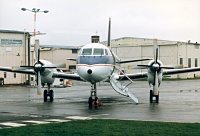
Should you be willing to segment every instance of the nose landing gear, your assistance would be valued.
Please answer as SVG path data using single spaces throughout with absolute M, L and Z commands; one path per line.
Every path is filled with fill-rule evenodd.
M 50 85 L 48 85 L 48 90 L 44 90 L 43 96 L 44 100 L 44 102 L 47 102 L 47 98 L 49 95 L 50 98 L 50 102 L 53 102 L 54 94 L 53 90 L 50 90 Z
M 88 101 L 89 107 L 90 108 L 94 106 L 97 107 L 102 105 L 102 102 L 98 99 L 97 94 L 97 92 L 96 83 L 94 84 L 92 84 L 91 89 L 91 93 Z
M 150 90 L 150 103 L 153 103 L 153 97 L 157 98 L 155 99 L 155 103 L 159 103 L 159 92 L 158 95 L 154 95 L 153 92 L 153 90 Z

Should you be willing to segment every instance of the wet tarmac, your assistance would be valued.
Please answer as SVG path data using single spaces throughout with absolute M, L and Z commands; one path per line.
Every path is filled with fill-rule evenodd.
M 25 122 L 27 123 L 31 120 L 38 120 L 36 121 L 45 120 L 54 120 L 66 121 L 74 117 L 101 118 L 117 119 L 140 120 L 156 121 L 179 122 L 196 122 L 200 123 L 200 80 L 184 80 L 180 81 L 163 81 L 160 87 L 160 99 L 159 104 L 154 103 L 152 104 L 149 103 L 149 91 L 150 89 L 148 83 L 145 81 L 137 81 L 129 87 L 129 91 L 135 94 L 139 100 L 139 104 L 137 105 L 128 97 L 124 97 L 113 90 L 109 83 L 102 83 L 97 85 L 98 92 L 97 93 L 99 98 L 103 102 L 102 106 L 95 108 L 89 108 L 87 103 L 90 93 L 90 83 L 80 83 L 74 82 L 75 86 L 71 87 L 63 88 L 53 88 L 54 92 L 54 102 L 43 102 L 43 96 L 39 95 L 38 97 L 36 88 L 32 88 L 23 86 L 6 86 L 0 87 L 0 128 L 3 123 L 8 122 L 16 122 L 14 123 Z

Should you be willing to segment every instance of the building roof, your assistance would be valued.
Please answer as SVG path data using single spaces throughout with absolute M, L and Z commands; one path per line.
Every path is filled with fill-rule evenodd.
M 10 30 L 0 30 L 0 33 L 9 33 L 22 34 L 27 34 L 32 35 L 28 32 L 24 31 Z

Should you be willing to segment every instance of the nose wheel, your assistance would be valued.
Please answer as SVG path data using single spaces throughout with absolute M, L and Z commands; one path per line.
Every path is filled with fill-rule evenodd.
M 159 92 L 158 95 L 154 95 L 153 92 L 153 90 L 150 90 L 150 103 L 153 103 L 154 102 L 153 98 L 155 97 L 155 103 L 159 103 Z
M 90 96 L 88 100 L 88 103 L 90 108 L 94 106 L 97 107 L 97 106 L 101 106 L 102 104 L 102 102 L 98 99 L 97 95 L 97 91 L 96 84 L 92 84 L 91 88 L 91 92 Z
M 48 97 L 50 97 L 50 102 L 53 102 L 54 97 L 54 93 L 53 90 L 50 90 L 50 85 L 48 85 L 48 90 L 44 90 L 43 94 L 44 102 L 47 102 Z

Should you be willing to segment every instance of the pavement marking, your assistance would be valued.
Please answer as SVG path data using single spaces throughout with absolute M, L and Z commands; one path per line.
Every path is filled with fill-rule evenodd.
M 39 121 L 29 120 L 27 121 L 23 121 L 21 122 L 29 123 L 42 124 L 47 124 L 51 122 Z
M 88 117 L 76 116 L 69 116 L 65 118 L 76 120 L 91 120 L 93 118 Z
M 47 119 L 44 121 L 53 122 L 67 122 L 72 120 L 68 120 L 56 119 Z
M 9 122 L 3 122 L 5 123 L 0 123 L 0 125 L 8 126 L 13 127 L 19 127 L 26 126 L 26 124 L 22 124 Z
M 97 114 L 95 115 L 89 115 L 93 117 L 102 116 L 108 116 L 110 114 Z

